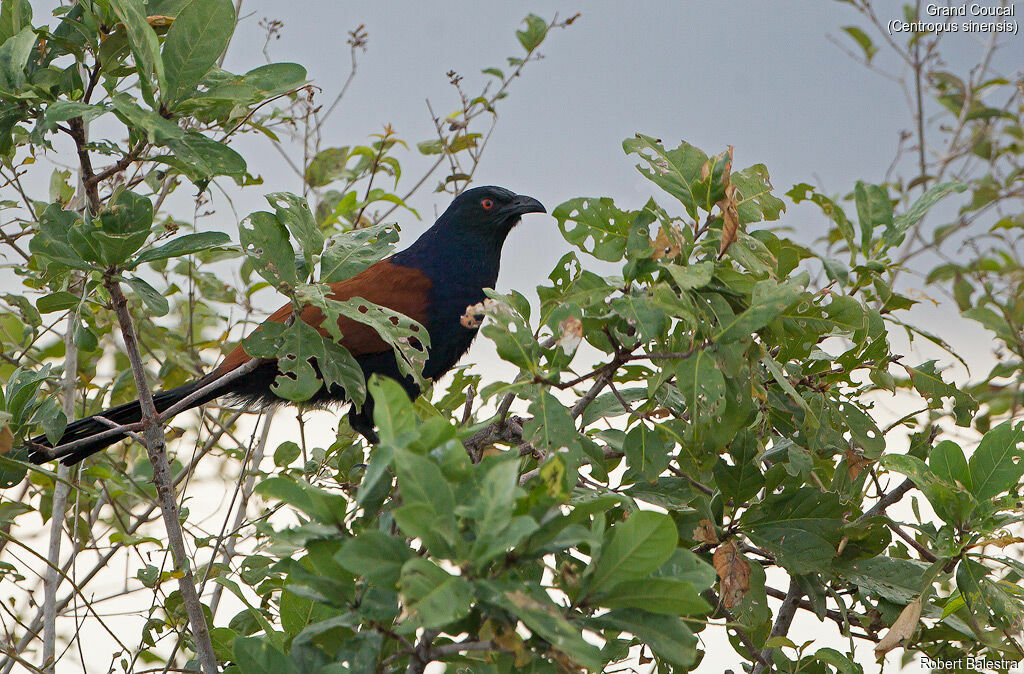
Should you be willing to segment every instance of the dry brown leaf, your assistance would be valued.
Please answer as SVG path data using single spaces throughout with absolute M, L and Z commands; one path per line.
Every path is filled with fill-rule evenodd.
M 146 17 L 147 23 L 155 29 L 166 28 L 170 26 L 174 21 L 174 17 L 165 15 L 152 15 Z
M 654 255 L 654 259 L 675 258 L 681 251 L 680 238 L 670 226 L 662 225 L 657 236 L 652 242 L 652 244 L 655 250 Z
M 850 446 L 845 449 L 845 456 L 848 466 L 848 476 L 850 480 L 855 480 L 871 462 L 871 461 L 852 449 Z
M 713 556 L 713 565 L 720 579 L 720 594 L 724 607 L 730 608 L 739 604 L 749 589 L 750 566 L 733 541 L 728 541 L 718 547 Z
M 8 426 L 0 427 L 0 456 L 10 452 L 13 447 L 13 434 Z
M 462 326 L 468 329 L 478 328 L 482 324 L 484 317 L 484 312 L 496 306 L 498 302 L 489 298 L 481 302 L 467 307 L 464 313 L 460 318 L 460 322 Z
M 737 239 L 739 224 L 737 204 L 735 194 L 735 186 L 731 184 L 730 180 L 733 155 L 733 146 L 728 146 L 728 161 L 725 168 L 723 177 L 724 185 L 724 198 L 716 203 L 720 210 L 723 220 L 722 233 L 720 245 L 719 258 L 723 256 L 726 251 Z
M 1010 545 L 1021 543 L 1024 543 L 1024 537 L 1005 535 L 999 537 L 980 541 L 969 546 L 969 549 L 988 546 L 994 546 L 1000 548 L 1004 548 Z M 2 453 L 2 446 L 0 446 L 0 453 Z
M 919 622 L 922 611 L 921 599 L 917 599 L 906 606 L 886 634 L 876 645 L 874 650 L 876 657 L 881 657 L 898 646 L 913 635 Z
M 693 530 L 693 539 L 698 542 L 712 544 L 717 544 L 718 540 L 713 523 L 706 519 L 702 519 L 697 527 Z
M 569 317 L 559 323 L 559 336 L 556 342 L 556 346 L 560 347 L 566 355 L 572 355 L 582 340 L 583 334 L 583 326 L 581 320 L 575 317 Z

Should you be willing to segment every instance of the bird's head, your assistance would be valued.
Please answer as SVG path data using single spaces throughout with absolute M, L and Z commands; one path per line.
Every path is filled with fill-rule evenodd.
M 483 287 L 493 287 L 498 272 L 502 247 L 509 233 L 525 213 L 546 213 L 544 206 L 534 198 L 516 194 L 509 190 L 494 186 L 483 186 L 467 190 L 456 197 L 442 215 L 412 246 L 392 257 L 396 263 L 420 268 L 433 278 L 450 274 L 456 269 L 465 281 L 474 279 Z
M 529 213 L 545 213 L 546 209 L 537 199 L 523 195 L 518 195 L 507 189 L 495 186 L 482 186 L 467 190 L 456 197 L 438 221 L 443 221 L 449 226 L 454 226 L 466 232 L 495 238 L 502 241 L 519 221 L 522 215 Z

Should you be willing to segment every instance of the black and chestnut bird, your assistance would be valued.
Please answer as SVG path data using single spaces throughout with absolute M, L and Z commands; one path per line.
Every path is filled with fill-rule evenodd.
M 484 289 L 495 287 L 503 243 L 523 214 L 546 212 L 540 201 L 499 187 L 488 186 L 471 189 L 458 196 L 430 229 L 408 248 L 373 265 L 348 280 L 330 284 L 330 298 L 343 301 L 357 296 L 410 317 L 428 330 L 430 347 L 422 376 L 435 380 L 451 369 L 467 351 L 478 329 L 465 326 L 461 319 L 467 308 L 485 299 Z M 70 466 L 126 437 L 124 433 L 108 435 L 111 426 L 95 417 L 99 416 L 122 425 L 141 421 L 140 402 L 132 401 L 68 424 L 56 446 L 76 443 L 58 457 L 48 451 L 52 446 L 44 436 L 33 437 L 28 459 L 38 464 L 56 457 Z M 370 326 L 343 317 L 338 320 L 344 347 L 354 356 L 366 378 L 375 373 L 398 380 L 412 399 L 420 393 L 416 382 L 400 373 L 393 350 Z M 279 372 L 276 359 L 263 359 L 254 369 L 190 401 L 191 408 L 222 396 L 256 407 L 283 402 L 270 389 Z M 239 344 L 212 372 L 190 383 L 153 394 L 156 410 L 162 412 L 252 360 Z M 369 398 L 359 410 L 354 405 L 348 414 L 352 427 L 371 442 L 377 441 L 372 419 L 373 400 Z M 318 404 L 349 401 L 345 391 L 336 386 L 323 386 L 309 403 Z M 300 311 L 299 318 L 327 335 L 322 311 L 309 305 Z M 292 315 L 291 303 L 271 314 L 266 322 L 287 322 Z

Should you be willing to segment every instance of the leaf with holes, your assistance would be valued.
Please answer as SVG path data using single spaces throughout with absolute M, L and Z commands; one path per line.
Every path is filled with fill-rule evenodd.
M 564 238 L 573 245 L 599 259 L 612 262 L 621 260 L 626 247 L 629 231 L 637 212 L 622 211 L 616 206 L 611 198 L 594 198 L 580 197 L 566 202 L 555 208 L 552 214 L 555 218 Z
M 1014 426 L 1011 421 L 1007 421 L 987 432 L 969 462 L 973 494 L 980 501 L 985 501 L 1015 488 L 1024 474 L 1024 422 Z

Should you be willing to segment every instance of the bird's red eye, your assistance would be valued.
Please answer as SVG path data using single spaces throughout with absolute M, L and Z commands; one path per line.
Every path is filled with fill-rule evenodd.
M 486 210 L 492 210 L 494 206 L 494 201 L 489 198 L 485 198 L 480 202 L 482 207 Z

